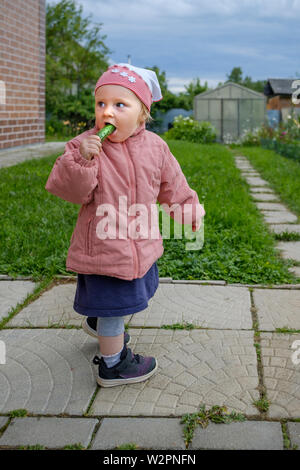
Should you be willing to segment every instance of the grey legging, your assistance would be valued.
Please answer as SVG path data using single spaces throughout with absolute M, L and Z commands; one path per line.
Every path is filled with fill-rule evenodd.
M 113 317 L 99 317 L 97 321 L 97 334 L 100 336 L 117 336 L 124 332 L 124 318 L 125 317 L 121 316 Z

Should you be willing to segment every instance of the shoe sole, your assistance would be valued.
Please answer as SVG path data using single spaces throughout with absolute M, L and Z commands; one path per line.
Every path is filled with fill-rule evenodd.
M 156 365 L 154 369 L 152 370 L 147 374 L 139 377 L 135 377 L 126 379 L 103 379 L 98 376 L 97 379 L 97 383 L 102 387 L 110 387 L 122 385 L 127 384 L 131 384 L 140 382 L 144 381 L 148 379 L 157 371 L 158 366 L 158 362 L 156 359 Z
M 84 319 L 81 325 L 83 330 L 88 334 L 93 337 L 98 339 L 98 335 L 96 334 L 94 329 L 90 328 L 86 320 L 87 319 Z M 129 345 L 131 341 L 131 337 L 130 337 L 128 342 L 125 344 Z
M 89 324 L 88 326 L 87 322 L 85 318 L 82 322 L 82 328 L 86 333 L 95 338 L 98 338 L 98 336 L 99 335 L 95 334 L 95 330 L 89 327 Z

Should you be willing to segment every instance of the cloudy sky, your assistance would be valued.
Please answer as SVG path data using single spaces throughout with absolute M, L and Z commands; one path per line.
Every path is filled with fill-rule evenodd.
M 184 90 L 184 86 L 198 76 L 203 84 L 206 80 L 211 88 L 226 80 L 233 67 L 242 67 L 243 77 L 247 75 L 254 80 L 264 80 L 268 78 L 300 78 L 300 54 L 299 50 L 300 28 L 300 0 L 76 0 L 77 5 L 82 5 L 84 17 L 92 14 L 91 21 L 103 23 L 101 33 L 107 35 L 105 43 L 112 51 L 110 58 L 112 62 L 127 62 L 130 54 L 132 64 L 140 67 L 157 66 L 166 73 L 169 89 L 175 93 Z M 46 0 L 51 4 L 58 3 L 58 0 Z

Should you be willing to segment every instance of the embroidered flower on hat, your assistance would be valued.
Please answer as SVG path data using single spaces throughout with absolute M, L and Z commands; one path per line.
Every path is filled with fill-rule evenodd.
M 120 73 L 120 75 L 125 77 L 128 76 L 128 73 L 123 71 L 123 72 Z
M 129 75 L 128 80 L 133 83 L 136 82 L 136 78 L 132 76 L 130 76 Z
M 120 70 L 116 68 L 115 69 L 111 69 L 111 72 L 114 73 L 118 73 Z

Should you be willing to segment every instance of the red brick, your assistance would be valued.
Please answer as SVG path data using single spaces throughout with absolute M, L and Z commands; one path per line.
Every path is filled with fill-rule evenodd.
M 6 84 L 6 105 L 0 105 L 0 112 L 1 140 L 0 148 L 4 148 L 44 141 L 45 135 L 45 12 L 45 0 L 18 0 L 14 2 L 7 0 L 1 0 L 2 6 L 0 17 L 0 77 Z

